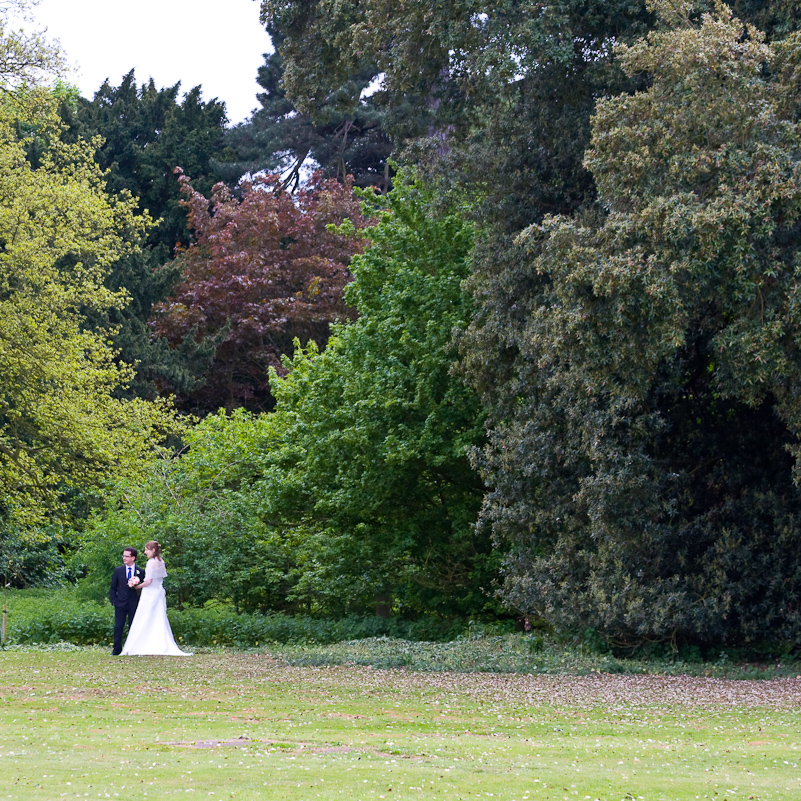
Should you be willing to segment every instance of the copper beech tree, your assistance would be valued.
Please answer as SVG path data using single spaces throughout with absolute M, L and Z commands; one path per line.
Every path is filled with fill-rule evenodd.
M 343 300 L 343 289 L 352 278 L 349 267 L 352 256 L 363 249 L 364 241 L 354 234 L 366 224 L 350 181 L 342 184 L 317 174 L 294 195 L 282 189 L 279 176 L 269 175 L 241 185 L 241 197 L 235 196 L 223 183 L 213 187 L 211 201 L 193 188 L 189 178 L 176 168 L 195 241 L 175 257 L 183 275 L 171 298 L 155 307 L 152 326 L 176 348 L 188 340 L 213 340 L 217 351 L 203 386 L 190 395 L 177 397 L 183 407 L 202 414 L 222 408 L 269 409 L 272 403 L 268 379 L 269 367 L 281 370 L 281 355 L 293 352 L 293 339 L 325 345 L 330 323 L 353 315 Z M 347 219 L 353 223 L 353 236 L 329 230 Z

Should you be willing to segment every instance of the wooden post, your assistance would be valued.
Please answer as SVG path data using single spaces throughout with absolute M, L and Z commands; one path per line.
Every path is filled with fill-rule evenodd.
M 7 623 L 7 600 L 8 588 L 10 585 L 7 575 L 3 575 L 3 598 L 2 621 L 0 625 L 0 647 L 4 648 L 5 644 Z

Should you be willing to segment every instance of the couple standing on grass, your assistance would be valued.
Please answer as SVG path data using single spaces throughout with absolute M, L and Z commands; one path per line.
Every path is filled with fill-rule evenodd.
M 150 541 L 143 548 L 148 561 L 144 572 L 135 565 L 138 550 L 127 546 L 123 552 L 123 565 L 117 568 L 112 575 L 109 597 L 115 609 L 114 643 L 112 655 L 192 655 L 180 650 L 175 642 L 166 613 L 166 597 L 162 583 L 167 574 L 161 554 L 161 545 L 156 541 Z M 122 635 L 127 619 L 129 626 L 128 635 L 123 648 Z

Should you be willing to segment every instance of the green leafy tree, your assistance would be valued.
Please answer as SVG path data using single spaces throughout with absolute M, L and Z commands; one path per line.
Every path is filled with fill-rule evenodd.
M 0 362 L 3 366 L 0 381 L 0 479 L 4 524 L 36 523 L 60 509 L 64 488 L 94 486 L 112 471 L 134 470 L 157 427 L 167 419 L 158 405 L 120 402 L 113 393 L 130 378 L 130 372 L 117 363 L 105 337 L 85 329 L 84 308 L 105 309 L 123 304 L 124 296 L 110 292 L 102 283 L 112 261 L 127 248 L 124 239 L 140 235 L 145 221 L 135 216 L 132 199 L 109 200 L 103 188 L 103 177 L 92 158 L 91 148 L 83 144 L 69 145 L 59 142 L 57 117 L 46 113 L 46 95 L 41 95 L 33 107 L 7 102 L 0 111 L 0 231 Z M 18 139 L 19 121 L 40 133 L 49 131 L 52 146 L 35 169 L 25 157 L 26 141 Z
M 229 414 L 223 411 L 208 415 L 184 435 L 180 452 L 163 452 L 148 460 L 142 476 L 115 481 L 102 509 L 96 510 L 88 524 L 76 562 L 86 575 L 79 586 L 82 595 L 102 600 L 108 593 L 108 577 L 124 546 L 157 539 L 162 545 L 170 567 L 170 587 L 178 604 L 201 605 L 211 599 L 232 600 L 242 609 L 291 611 L 293 604 L 286 599 L 292 584 L 293 553 L 290 542 L 281 544 L 281 534 L 268 530 L 268 522 L 264 519 L 265 503 L 256 488 L 263 477 L 273 455 L 283 447 L 281 415 L 253 415 L 240 408 Z
M 369 606 L 378 597 L 407 615 L 438 610 L 443 613 L 477 613 L 488 603 L 480 588 L 489 588 L 493 578 L 493 559 L 487 536 L 472 528 L 482 489 L 466 458 L 466 450 L 483 439 L 478 398 L 449 373 L 455 357 L 452 331 L 466 323 L 471 305 L 460 284 L 468 272 L 473 239 L 472 226 L 456 214 L 440 215 L 434 211 L 434 193 L 405 179 L 392 190 L 375 226 L 367 231 L 372 246 L 354 260 L 355 279 L 345 293 L 360 315 L 355 322 L 337 327 L 323 354 L 313 348 L 296 351 L 286 378 L 272 377 L 278 412 L 287 417 L 286 448 L 277 466 L 284 476 L 280 485 L 265 487 L 275 512 L 291 523 L 306 556 L 295 592 L 337 612 Z
M 801 322 L 798 287 L 801 198 L 799 103 L 799 34 L 771 46 L 757 29 L 734 18 L 724 6 L 694 22 L 686 17 L 686 3 L 657 3 L 663 28 L 617 53 L 627 73 L 648 75 L 647 90 L 598 102 L 586 164 L 598 186 L 598 206 L 572 216 L 551 217 L 522 236 L 515 265 L 504 270 L 506 313 L 502 323 L 476 320 L 473 337 L 494 337 L 507 356 L 505 386 L 494 386 L 476 358 L 466 365 L 490 406 L 490 442 L 478 461 L 491 491 L 482 516 L 511 548 L 503 595 L 520 608 L 570 628 L 592 628 L 613 641 L 630 645 L 652 639 L 702 643 L 751 642 L 769 637 L 794 640 L 801 630 L 799 439 L 801 432 Z
M 606 2 L 575 0 L 534 6 L 521 0 L 501 0 L 488 9 L 484 2 L 455 0 L 434 4 L 380 0 L 350 0 L 340 3 L 262 0 L 262 18 L 283 35 L 277 46 L 283 60 L 283 86 L 300 111 L 314 115 L 333 89 L 352 75 L 371 69 L 383 86 L 374 101 L 386 113 L 385 129 L 400 143 L 423 138 L 427 146 L 414 155 L 428 162 L 443 163 L 449 180 L 455 176 L 495 197 L 482 213 L 501 202 L 504 207 L 496 217 L 569 209 L 587 191 L 587 178 L 581 169 L 581 156 L 588 140 L 588 121 L 596 96 L 618 88 L 623 76 L 611 60 L 611 44 L 644 29 L 648 18 L 642 0 Z
M 491 446 L 486 453 L 487 515 L 504 539 L 520 550 L 509 562 L 508 596 L 528 610 L 541 610 L 560 623 L 597 626 L 635 640 L 634 631 L 668 631 L 669 623 L 648 625 L 626 619 L 618 626 L 609 610 L 625 608 L 623 601 L 606 604 L 605 613 L 581 615 L 583 597 L 555 593 L 549 605 L 530 588 L 546 576 L 548 562 L 535 561 L 561 545 L 561 527 L 545 531 L 539 508 L 553 509 L 552 492 L 571 499 L 582 482 L 569 448 L 553 457 L 545 430 L 565 428 L 571 406 L 562 418 L 548 410 L 547 422 L 537 423 L 529 399 L 541 395 L 538 353 L 558 350 L 550 338 L 532 340 L 531 323 L 553 278 L 532 267 L 532 255 L 515 240 L 520 231 L 552 214 L 570 215 L 595 201 L 597 172 L 586 168 L 582 158 L 590 144 L 591 116 L 599 99 L 648 89 L 648 71 L 623 71 L 613 57 L 613 45 L 632 41 L 654 26 L 657 17 L 645 2 L 562 2 L 538 5 L 508 0 L 492 6 L 454 1 L 430 5 L 363 0 L 333 4 L 262 1 L 263 17 L 283 32 L 284 86 L 299 108 L 310 111 L 342 77 L 371 62 L 386 75 L 381 101 L 387 111 L 386 128 L 397 140 L 420 135 L 420 126 L 404 129 L 408 108 L 419 109 L 428 136 L 409 150 L 433 175 L 460 182 L 482 200 L 472 207 L 482 229 L 473 259 L 474 323 L 464 345 L 464 370 L 492 413 Z M 776 42 L 798 27 L 798 4 L 740 1 L 733 6 L 744 19 L 759 23 Z M 574 561 L 566 556 L 562 589 L 572 587 Z M 572 517 L 548 511 L 544 517 L 565 527 Z M 700 618 L 675 631 L 701 631 L 706 623 Z M 679 136 L 671 153 L 698 146 Z M 694 3 L 695 20 L 715 3 Z M 527 590 L 533 563 L 544 566 Z M 710 627 L 708 637 L 718 637 L 723 628 Z M 707 112 L 699 104 L 693 107 L 703 120 Z M 729 613 L 726 632 L 737 630 Z M 618 153 L 609 152 L 609 164 L 617 163 Z M 674 2 L 674 12 L 689 7 Z M 586 227 L 580 215 L 574 225 Z M 662 130 L 656 117 L 650 124 Z M 771 412 L 762 421 L 775 421 Z
M 507 348 L 505 327 L 512 324 L 519 295 L 509 295 L 512 284 L 526 296 L 537 288 L 522 288 L 513 276 L 519 269 L 519 252 L 513 241 L 520 231 L 549 214 L 569 214 L 595 199 L 594 177 L 582 164 L 589 143 L 591 118 L 597 99 L 645 88 L 644 75 L 623 73 L 613 56 L 613 45 L 634 40 L 652 27 L 655 17 L 644 0 L 564 0 L 534 5 L 523 0 L 502 0 L 491 5 L 473 0 L 448 0 L 434 4 L 392 0 L 348 0 L 333 4 L 324 0 L 262 0 L 262 19 L 282 33 L 283 86 L 299 110 L 310 114 L 345 76 L 370 67 L 385 78 L 375 103 L 386 112 L 384 127 L 399 147 L 448 187 L 458 182 L 473 199 L 472 212 L 482 231 L 473 258 L 475 313 L 482 321 L 481 334 L 470 339 L 471 371 L 486 376 L 485 385 L 515 398 L 520 390 L 512 378 L 514 348 Z M 759 24 L 776 38 L 796 28 L 800 16 L 797 2 L 764 3 L 739 0 L 734 7 L 743 18 Z M 695 14 L 715 3 L 694 3 Z
M 525 118 L 526 143 L 529 151 L 559 144 L 551 133 L 554 126 L 586 143 L 587 121 L 593 108 L 582 100 L 586 94 L 594 99 L 615 90 L 624 76 L 612 68 L 612 45 L 645 32 L 655 19 L 643 0 L 561 0 L 555 3 L 532 4 L 526 0 L 500 0 L 489 8 L 478 0 L 448 0 L 430 5 L 408 0 L 313 0 L 261 0 L 261 17 L 271 31 L 281 31 L 276 45 L 283 61 L 283 87 L 300 111 L 313 114 L 348 77 L 369 69 L 382 78 L 381 104 L 387 112 L 387 129 L 392 135 L 405 138 L 433 134 L 444 145 L 439 154 L 463 147 L 468 137 L 483 131 L 486 150 L 506 146 L 502 138 L 491 138 L 516 117 Z M 795 2 L 764 3 L 736 0 L 737 13 L 779 35 L 795 29 L 800 13 Z M 581 161 L 581 149 L 576 156 L 552 161 L 553 178 Z M 508 178 L 507 174 L 485 175 L 480 165 L 473 170 L 473 177 L 491 186 Z M 585 109 L 572 120 L 584 123 L 570 132 L 568 108 Z M 539 162 L 526 160 L 522 141 L 516 145 L 525 171 Z M 692 4 L 697 10 L 708 10 L 716 0 Z M 543 107 L 540 113 L 525 107 L 536 99 Z
M 187 436 L 188 450 L 180 458 L 153 463 L 147 482 L 124 487 L 110 514 L 97 517 L 84 557 L 92 566 L 116 553 L 125 540 L 155 538 L 167 544 L 177 583 L 199 573 L 205 576 L 200 588 L 186 579 L 192 603 L 205 601 L 210 594 L 232 600 L 242 609 L 337 614 L 374 611 L 378 602 L 406 617 L 474 615 L 498 610 L 490 594 L 499 561 L 486 532 L 473 529 L 483 489 L 465 454 L 483 440 L 482 419 L 476 396 L 449 372 L 456 355 L 452 331 L 466 323 L 471 304 L 461 285 L 469 267 L 474 231 L 459 215 L 439 215 L 433 191 L 402 179 L 375 210 L 379 222 L 365 232 L 372 246 L 356 259 L 356 276 L 346 295 L 359 312 L 358 320 L 337 327 L 323 354 L 312 344 L 286 361 L 287 377 L 273 376 L 277 411 L 253 417 L 242 410 L 208 416 Z M 105 578 L 107 563 L 96 571 Z
M 76 497 L 96 489 L 111 476 L 132 475 L 142 467 L 143 458 L 169 429 L 178 430 L 166 405 L 120 401 L 115 395 L 131 377 L 130 370 L 120 366 L 106 336 L 87 330 L 86 309 L 100 313 L 124 305 L 125 297 L 103 285 L 111 264 L 145 234 L 148 218 L 136 215 L 135 202 L 127 195 L 111 199 L 105 194 L 104 177 L 93 160 L 93 146 L 85 142 L 65 142 L 55 103 L 75 98 L 71 88 L 56 80 L 51 88 L 36 83 L 58 74 L 64 63 L 60 51 L 38 34 L 28 36 L 11 28 L 10 14 L 28 12 L 35 3 L 9 2 L 0 5 L 0 288 L 0 568 L 5 583 L 51 580 L 64 572 L 62 555 L 56 550 L 72 539 L 67 532 Z

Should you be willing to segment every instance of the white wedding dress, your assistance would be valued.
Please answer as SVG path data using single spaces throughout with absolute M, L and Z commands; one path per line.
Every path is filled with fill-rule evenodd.
M 191 654 L 180 649 L 174 639 L 166 612 L 166 598 L 162 580 L 168 575 L 163 560 L 152 558 L 146 564 L 145 580 L 152 579 L 152 583 L 142 589 L 138 605 L 122 651 L 122 655 L 159 655 L 186 656 Z

